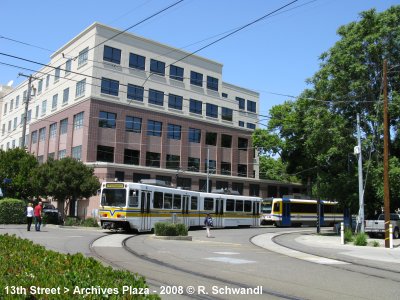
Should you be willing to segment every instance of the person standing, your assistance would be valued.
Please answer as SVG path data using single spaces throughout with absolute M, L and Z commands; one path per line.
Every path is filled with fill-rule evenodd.
M 213 221 L 211 215 L 208 213 L 205 218 L 204 220 L 204 224 L 206 228 L 207 233 L 207 237 L 210 238 L 211 236 L 210 229 L 213 225 Z
M 34 210 L 32 206 L 32 203 L 28 203 L 27 212 L 27 232 L 28 230 L 29 232 L 31 227 L 34 214 Z
M 34 210 L 35 228 L 36 231 L 40 231 L 41 224 L 42 220 L 41 218 L 42 210 L 42 202 L 39 202 L 38 205 L 35 206 Z

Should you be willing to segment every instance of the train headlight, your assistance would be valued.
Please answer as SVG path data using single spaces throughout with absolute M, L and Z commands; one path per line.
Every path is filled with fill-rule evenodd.
M 117 214 L 116 217 L 119 218 L 125 218 L 125 215 L 123 214 Z

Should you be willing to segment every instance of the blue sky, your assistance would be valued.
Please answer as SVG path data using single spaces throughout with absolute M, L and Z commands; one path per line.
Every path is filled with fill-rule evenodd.
M 338 39 L 336 32 L 340 26 L 359 19 L 359 12 L 375 8 L 380 12 L 394 5 L 399 5 L 400 1 L 378 0 L 300 0 L 287 8 L 295 8 L 263 20 L 196 54 L 223 63 L 223 81 L 260 92 L 260 114 L 266 115 L 271 107 L 282 103 L 288 98 L 272 94 L 277 93 L 297 96 L 307 87 L 305 80 L 310 77 L 319 69 L 319 55 L 331 47 Z M 93 22 L 98 21 L 123 30 L 177 1 L 173 0 L 117 0 L 109 1 L 97 0 L 63 1 L 47 0 L 33 1 L 1 0 L 0 36 L 39 46 L 48 50 L 31 47 L 0 38 L 0 52 L 6 53 L 45 63 L 50 61 L 51 50 L 55 51 Z M 218 34 L 240 27 L 292 1 L 290 0 L 186 0 L 173 8 L 150 20 L 130 30 L 129 32 L 178 48 L 191 52 L 222 36 Z M 30 73 L 25 71 L 0 64 L 0 83 L 5 84 L 11 80 L 17 85 L 24 78 L 18 78 L 18 72 Z M 39 66 L 0 55 L 0 62 L 12 64 L 37 70 Z

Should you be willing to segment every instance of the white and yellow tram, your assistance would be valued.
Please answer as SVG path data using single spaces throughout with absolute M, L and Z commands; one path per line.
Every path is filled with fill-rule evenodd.
M 260 221 L 261 225 L 265 225 L 272 224 L 276 226 L 292 226 L 311 225 L 315 226 L 317 222 L 318 216 L 317 212 L 318 208 L 318 200 L 302 199 L 296 199 L 289 196 L 285 196 L 281 198 L 267 198 L 262 200 L 261 209 L 261 216 Z M 343 221 L 343 214 L 339 211 L 337 202 L 327 201 L 320 200 L 320 205 L 319 222 L 321 226 L 330 226 Z
M 203 226 L 204 216 L 209 212 L 213 219 L 213 226 L 219 228 L 245 226 L 259 226 L 261 198 L 219 193 L 206 193 L 186 190 L 164 186 L 159 181 L 153 184 L 120 182 L 104 182 L 101 187 L 99 215 L 102 227 L 110 229 L 132 229 L 140 232 L 151 231 L 157 222 L 169 222 L 182 223 L 189 227 Z

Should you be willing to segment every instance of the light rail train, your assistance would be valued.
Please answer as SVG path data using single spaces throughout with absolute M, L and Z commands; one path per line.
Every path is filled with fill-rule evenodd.
M 101 185 L 99 214 L 102 227 L 110 229 L 128 229 L 144 232 L 153 230 L 155 222 L 172 222 L 185 224 L 188 228 L 192 227 L 203 226 L 204 219 L 207 213 L 210 213 L 213 219 L 213 226 L 219 228 L 245 226 L 259 226 L 261 198 L 220 193 L 206 193 L 186 190 L 164 186 L 163 182 L 156 180 L 153 184 L 145 183 L 117 182 L 106 182 Z
M 302 199 L 296 199 L 289 196 L 285 196 L 281 198 L 267 198 L 262 200 L 261 209 L 261 217 L 260 221 L 261 225 L 266 225 L 271 224 L 279 227 L 309 225 L 315 226 L 318 220 L 317 216 L 318 202 L 317 200 Z M 335 224 L 343 221 L 343 213 L 339 213 L 337 202 L 325 201 L 320 200 L 320 207 L 319 222 L 320 226 L 332 226 Z

